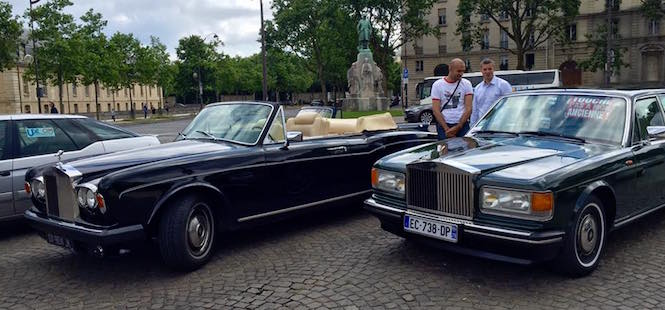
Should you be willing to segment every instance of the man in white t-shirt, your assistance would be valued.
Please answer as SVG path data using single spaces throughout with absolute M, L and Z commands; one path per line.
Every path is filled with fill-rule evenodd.
M 449 74 L 442 79 L 438 80 L 433 84 L 431 92 L 432 96 L 432 111 L 437 123 L 436 126 L 439 139 L 443 139 L 456 136 L 459 137 L 464 136 L 469 130 L 469 125 L 468 120 L 472 113 L 473 89 L 472 85 L 467 79 L 461 78 L 466 69 L 465 62 L 458 58 L 450 60 L 449 67 Z

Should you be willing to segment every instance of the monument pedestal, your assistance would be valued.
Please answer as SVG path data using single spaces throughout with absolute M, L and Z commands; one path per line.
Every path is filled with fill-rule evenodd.
M 367 49 L 360 49 L 357 57 L 357 61 L 353 63 L 351 67 L 347 72 L 347 78 L 349 85 L 349 95 L 344 101 L 345 110 L 356 111 L 383 111 L 389 109 L 390 100 L 384 96 L 382 86 L 384 77 L 380 69 L 373 60 L 371 50 Z

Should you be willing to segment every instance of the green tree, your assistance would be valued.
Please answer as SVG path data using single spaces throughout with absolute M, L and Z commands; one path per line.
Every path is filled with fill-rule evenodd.
M 39 73 L 40 79 L 46 83 L 58 85 L 59 93 L 59 103 L 60 111 L 64 113 L 63 96 L 63 84 L 70 82 L 76 82 L 78 62 L 82 50 L 78 40 L 73 39 L 75 33 L 77 28 L 72 15 L 63 13 L 64 9 L 73 4 L 68 0 L 52 0 L 34 8 L 31 12 L 28 9 L 25 14 L 26 18 L 32 17 L 36 26 L 35 30 L 30 34 L 30 38 L 39 42 L 39 50 L 36 54 L 39 65 Z M 25 75 L 34 80 L 35 76 L 34 67 L 29 67 Z
M 15 63 L 16 57 L 16 52 L 18 49 L 19 38 L 21 31 L 21 24 L 19 23 L 18 18 L 12 16 L 12 8 L 10 4 L 0 0 L 0 72 L 4 71 L 4 69 L 12 67 Z
M 176 53 L 178 58 L 177 65 L 178 70 L 175 79 L 175 91 L 177 95 L 188 97 L 190 96 L 197 97 L 199 92 L 199 84 L 198 79 L 201 79 L 201 84 L 205 95 L 206 92 L 215 91 L 215 76 L 216 64 L 220 56 L 215 50 L 222 42 L 216 39 L 208 42 L 199 36 L 193 35 L 179 40 L 179 44 L 176 49 Z
M 607 60 L 607 24 L 601 24 L 596 27 L 594 31 L 585 35 L 589 46 L 593 49 L 592 53 L 587 58 L 580 62 L 580 68 L 586 71 L 595 72 L 599 70 L 604 70 Z M 621 68 L 625 68 L 629 67 L 629 64 L 623 61 L 623 57 L 627 50 L 627 48 L 615 47 L 612 51 L 613 56 L 610 60 L 611 71 L 619 75 Z M 617 41 L 620 39 L 617 29 L 614 29 L 614 40 Z
M 130 106 L 132 110 L 136 110 L 133 95 L 134 84 L 138 82 L 138 76 L 136 63 L 137 61 L 139 50 L 141 48 L 140 43 L 132 34 L 125 34 L 117 32 L 109 39 L 107 60 L 115 67 L 114 74 L 109 75 L 105 83 L 114 90 L 114 94 L 121 89 L 124 88 L 129 90 Z M 114 103 L 115 106 L 115 98 Z
M 99 84 L 105 80 L 109 73 L 116 69 L 109 60 L 107 48 L 109 43 L 103 31 L 107 23 L 100 13 L 96 13 L 91 9 L 81 17 L 83 23 L 79 30 L 75 36 L 81 41 L 85 52 L 81 54 L 80 64 L 81 80 L 84 85 L 94 85 L 96 116 L 99 119 L 100 108 L 98 99 L 99 95 Z
M 662 19 L 665 14 L 665 1 L 659 0 L 641 0 L 641 8 L 645 16 L 649 18 L 658 20 Z
M 162 90 L 162 97 L 166 96 L 166 94 L 172 92 L 173 90 L 174 77 L 175 73 L 174 67 L 169 58 L 166 46 L 160 41 L 158 37 L 151 36 L 151 42 L 149 48 L 153 57 L 154 57 L 156 65 L 156 75 L 154 81 Z
M 560 33 L 564 32 L 565 28 L 579 13 L 580 0 L 526 0 L 522 1 L 504 0 L 468 0 L 460 1 L 456 13 L 460 17 L 455 34 L 462 36 L 465 47 L 470 48 L 470 43 L 474 42 L 480 45 L 487 44 L 486 48 L 491 48 L 505 50 L 517 56 L 517 70 L 525 69 L 525 54 L 543 44 L 550 38 L 554 38 Z M 487 32 L 489 23 L 495 24 L 514 42 L 515 47 L 507 46 L 496 46 L 488 42 L 483 42 L 483 38 Z
M 314 77 L 307 69 L 306 60 L 299 57 L 293 53 L 287 52 L 276 48 L 272 48 L 267 51 L 267 58 L 271 68 L 269 74 L 270 88 L 274 90 L 276 94 L 276 100 L 279 101 L 280 93 L 304 92 L 313 84 Z
M 352 57 L 358 51 L 354 50 L 357 43 L 353 41 L 355 25 L 350 17 L 350 13 L 340 4 L 345 4 L 340 0 L 275 0 L 273 4 L 274 16 L 274 34 L 275 45 L 281 48 L 287 48 L 298 55 L 310 60 L 309 65 L 310 70 L 316 74 L 321 86 L 322 99 L 326 99 L 327 89 L 327 81 L 343 79 Z
M 370 44 L 376 63 L 384 74 L 384 78 L 382 87 L 386 90 L 391 65 L 394 61 L 395 52 L 408 41 L 428 35 L 439 35 L 438 27 L 430 26 L 425 17 L 425 13 L 430 11 L 433 5 L 438 0 L 346 0 L 354 13 L 356 21 L 363 17 L 368 17 L 374 29 Z

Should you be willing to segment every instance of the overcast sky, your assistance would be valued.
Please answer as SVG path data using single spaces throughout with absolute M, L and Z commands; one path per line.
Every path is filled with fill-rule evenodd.
M 260 43 L 256 41 L 259 37 L 260 13 L 259 0 L 71 0 L 74 4 L 65 11 L 78 18 L 91 8 L 100 13 L 108 22 L 106 33 L 111 35 L 117 31 L 125 33 L 131 33 L 144 43 L 148 43 L 151 35 L 157 36 L 167 47 L 173 58 L 179 39 L 186 36 L 193 35 L 205 36 L 215 32 L 224 43 L 222 50 L 225 54 L 247 56 L 260 51 Z M 13 7 L 14 14 L 23 15 L 28 6 L 29 0 L 2 0 L 10 3 Z M 271 8 L 272 1 L 264 0 L 264 19 L 272 19 Z M 39 4 L 48 0 L 41 0 Z

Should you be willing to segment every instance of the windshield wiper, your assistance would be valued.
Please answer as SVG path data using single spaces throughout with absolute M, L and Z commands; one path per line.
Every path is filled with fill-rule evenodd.
M 218 140 L 220 139 L 216 137 L 210 133 L 207 132 L 202 130 L 197 130 L 194 132 L 200 133 L 214 140 Z
M 517 135 L 517 133 L 508 131 L 492 130 L 477 130 L 479 131 L 474 131 L 473 134 L 504 134 Z
M 534 135 L 538 136 L 555 137 L 566 139 L 573 140 L 583 143 L 586 143 L 586 140 L 583 138 L 561 134 L 559 133 L 550 132 L 538 131 L 522 131 L 517 133 L 517 134 L 522 135 Z
M 186 139 L 187 137 L 188 136 L 181 132 L 178 132 L 178 137 L 181 136 L 184 138 L 182 139 Z

